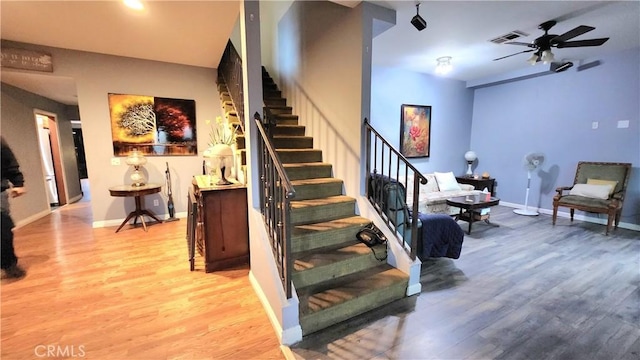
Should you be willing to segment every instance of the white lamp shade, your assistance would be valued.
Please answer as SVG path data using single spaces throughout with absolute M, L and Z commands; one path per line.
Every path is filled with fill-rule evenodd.
M 550 51 L 552 50 L 546 50 L 542 52 L 541 60 L 542 60 L 544 64 L 548 64 L 554 61 L 555 59 L 554 54 Z
M 476 160 L 477 158 L 477 156 L 475 152 L 473 151 L 467 151 L 464 155 L 465 159 L 469 162 L 472 162 Z

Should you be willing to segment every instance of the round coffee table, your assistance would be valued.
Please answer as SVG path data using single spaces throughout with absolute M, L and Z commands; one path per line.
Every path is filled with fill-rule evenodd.
M 499 204 L 500 199 L 495 197 L 490 197 L 490 200 L 485 200 L 484 195 L 480 194 L 479 196 L 473 195 L 456 197 L 445 200 L 449 206 L 457 207 L 461 210 L 455 219 L 465 221 L 469 223 L 468 232 L 469 235 L 471 231 L 472 223 L 476 221 L 483 221 L 487 224 L 498 228 L 499 225 L 491 223 L 489 219 L 489 214 L 483 214 L 478 210 L 491 207 Z

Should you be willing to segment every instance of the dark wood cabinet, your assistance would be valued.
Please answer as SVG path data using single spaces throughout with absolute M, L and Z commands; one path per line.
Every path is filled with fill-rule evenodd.
M 456 179 L 458 183 L 465 184 L 473 185 L 476 190 L 482 190 L 486 187 L 491 194 L 494 195 L 495 179 L 491 178 L 486 179 L 480 178 L 476 179 L 472 177 L 462 176 L 457 176 Z
M 206 273 L 248 263 L 249 257 L 248 217 L 247 204 L 247 190 L 244 185 L 210 186 L 205 182 L 199 181 L 197 176 L 193 186 L 198 205 L 195 243 L 198 253 L 203 256 Z

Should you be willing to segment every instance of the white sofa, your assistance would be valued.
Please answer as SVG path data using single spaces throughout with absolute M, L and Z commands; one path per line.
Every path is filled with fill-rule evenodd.
M 458 184 L 461 190 L 452 190 L 440 191 L 434 172 L 430 174 L 423 174 L 429 182 L 425 185 L 420 183 L 418 200 L 419 198 L 419 212 L 427 214 L 432 213 L 446 214 L 451 215 L 458 214 L 459 209 L 446 204 L 446 199 L 459 196 L 463 196 L 479 194 L 482 191 L 474 189 L 473 185 L 463 184 Z M 407 205 L 411 208 L 413 200 L 413 175 L 410 175 L 406 180 Z M 399 180 L 404 183 L 405 178 Z

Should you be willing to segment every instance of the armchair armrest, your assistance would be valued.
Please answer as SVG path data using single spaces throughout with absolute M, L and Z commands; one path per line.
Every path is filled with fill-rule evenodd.
M 558 193 L 554 196 L 554 200 L 558 200 L 559 198 L 563 196 L 563 191 L 570 190 L 571 190 L 573 186 L 560 186 L 562 187 L 557 187 L 556 192 Z

